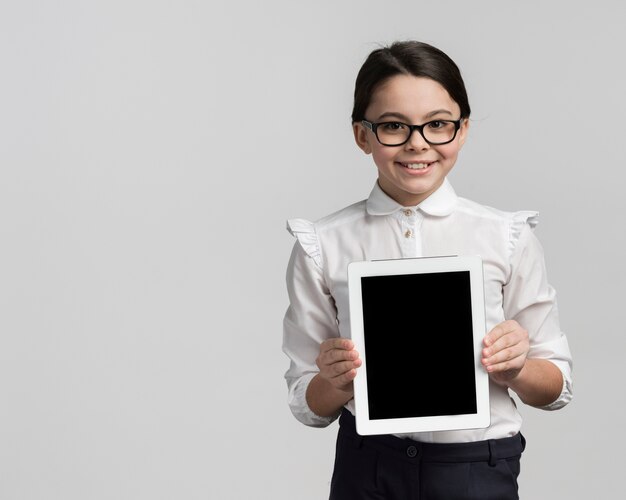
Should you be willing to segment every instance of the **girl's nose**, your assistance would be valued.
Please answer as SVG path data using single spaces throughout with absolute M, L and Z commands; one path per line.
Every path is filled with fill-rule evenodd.
M 413 131 L 409 139 L 405 145 L 406 149 L 410 150 L 421 151 L 429 149 L 430 145 L 423 137 L 418 130 L 413 130 Z

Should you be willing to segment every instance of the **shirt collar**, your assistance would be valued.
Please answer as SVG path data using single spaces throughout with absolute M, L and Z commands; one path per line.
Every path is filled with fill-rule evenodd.
M 441 186 L 427 198 L 414 208 L 418 209 L 429 215 L 438 216 L 445 216 L 452 213 L 458 198 L 447 178 L 445 178 Z M 377 181 L 366 202 L 367 212 L 371 215 L 388 215 L 405 208 L 390 197 L 382 190 Z

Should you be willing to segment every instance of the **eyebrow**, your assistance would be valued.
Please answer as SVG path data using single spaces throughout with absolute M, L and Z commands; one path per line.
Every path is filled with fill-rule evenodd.
M 393 118 L 395 117 L 408 122 L 410 121 L 407 116 L 397 112 L 385 112 L 378 117 L 378 121 L 385 118 Z M 443 109 L 439 109 L 430 112 L 425 115 L 425 118 L 428 119 L 440 114 L 446 114 L 452 116 L 454 115 L 449 110 Z

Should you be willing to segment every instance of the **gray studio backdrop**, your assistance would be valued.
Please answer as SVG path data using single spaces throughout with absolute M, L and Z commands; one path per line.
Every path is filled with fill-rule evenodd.
M 466 79 L 473 111 L 470 137 L 450 178 L 460 195 L 506 210 L 531 209 L 542 212 L 537 232 L 545 248 L 550 279 L 558 291 L 561 319 L 575 357 L 575 402 L 554 414 L 523 407 L 528 447 L 520 480 L 522 499 L 615 498 L 622 485 L 625 409 L 622 364 L 626 345 L 624 323 L 625 185 L 624 8 L 621 2 L 480 2 L 369 1 L 339 2 L 238 1 L 222 3 L 192 0 L 2 1 L 0 5 L 0 496 L 2 500 L 165 499 L 323 499 L 328 491 L 336 427 L 312 430 L 297 423 L 287 409 L 281 324 L 287 302 L 283 276 L 293 241 L 283 227 L 288 216 L 315 219 L 367 196 L 376 177 L 372 162 L 353 145 L 349 119 L 354 79 L 361 62 L 378 44 L 412 37 L 438 45 L 457 61 Z

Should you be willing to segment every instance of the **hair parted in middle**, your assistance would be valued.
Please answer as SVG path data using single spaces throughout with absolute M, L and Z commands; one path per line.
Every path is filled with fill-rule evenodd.
M 374 50 L 369 55 L 358 73 L 355 86 L 352 122 L 358 122 L 365 119 L 365 113 L 375 91 L 390 78 L 397 75 L 410 75 L 432 79 L 440 84 L 460 107 L 461 113 L 461 118 L 469 118 L 471 111 L 465 86 L 459 69 L 452 59 L 439 49 L 423 42 L 415 41 L 403 41 L 394 43 L 389 46 Z

